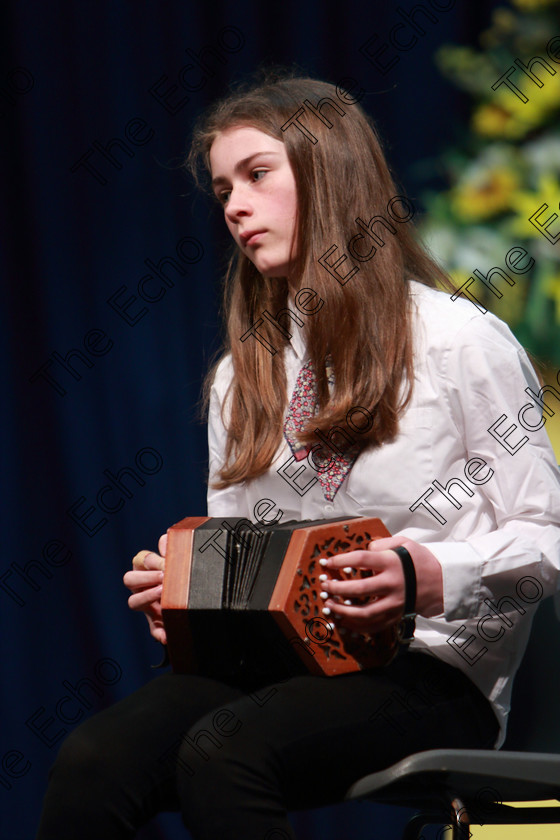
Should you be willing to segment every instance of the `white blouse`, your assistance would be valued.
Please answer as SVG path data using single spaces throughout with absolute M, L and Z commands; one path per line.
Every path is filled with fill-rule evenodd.
M 427 545 L 443 567 L 444 614 L 429 618 L 418 617 L 413 650 L 423 650 L 464 671 L 490 701 L 502 727 L 496 746 L 503 744 L 513 678 L 525 650 L 534 613 L 540 600 L 556 592 L 560 562 L 560 473 L 545 429 L 547 406 L 554 405 L 554 394 L 539 396 L 541 389 L 525 352 L 505 324 L 490 313 L 482 313 L 471 303 L 411 280 L 409 287 L 414 304 L 415 376 L 412 400 L 401 419 L 397 439 L 374 450 L 362 452 L 331 503 L 324 498 L 311 457 L 297 463 L 284 440 L 268 473 L 251 482 L 208 492 L 208 516 L 242 516 L 257 522 L 314 519 L 354 515 L 379 517 L 390 531 Z M 229 355 L 220 364 L 212 387 L 209 416 L 209 484 L 223 461 L 226 435 L 220 409 L 233 372 Z M 302 328 L 290 322 L 292 337 L 284 353 L 288 393 L 292 393 L 299 370 L 307 359 Z M 363 420 L 356 413 L 350 436 L 357 438 L 356 429 Z

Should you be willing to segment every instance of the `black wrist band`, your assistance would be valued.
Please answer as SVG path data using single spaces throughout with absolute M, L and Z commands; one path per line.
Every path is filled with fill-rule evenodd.
M 399 642 L 403 645 L 409 645 L 414 638 L 416 613 L 416 596 L 417 586 L 416 575 L 413 561 L 411 555 L 405 547 L 398 546 L 392 549 L 398 554 L 401 561 L 404 575 L 405 585 L 405 601 L 403 617 L 398 627 L 397 632 Z

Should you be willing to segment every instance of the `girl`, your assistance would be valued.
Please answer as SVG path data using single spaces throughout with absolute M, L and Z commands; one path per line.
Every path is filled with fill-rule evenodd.
M 410 202 L 395 189 L 372 123 L 351 95 L 327 83 L 285 76 L 234 94 L 217 104 L 196 129 L 188 163 L 195 177 L 202 162 L 236 246 L 227 274 L 225 305 L 228 335 L 224 355 L 208 377 L 210 477 L 208 515 L 245 517 L 263 523 L 354 515 L 379 516 L 394 535 L 327 561 L 324 585 L 324 614 L 346 631 L 373 635 L 401 620 L 413 567 L 416 579 L 416 633 L 409 650 L 387 666 L 336 677 L 300 676 L 250 687 L 243 676 L 226 681 L 166 674 L 77 728 L 64 743 L 52 770 L 38 840 L 128 839 L 158 811 L 178 809 L 195 839 L 275 840 L 294 837 L 286 811 L 338 802 L 355 780 L 415 752 L 434 748 L 497 747 L 503 742 L 512 681 L 523 654 L 536 604 L 555 589 L 560 553 L 560 496 L 556 466 L 539 408 L 539 386 L 526 355 L 505 324 L 466 298 L 435 289 L 446 277 L 413 238 Z M 124 577 L 131 608 L 145 611 L 154 638 L 166 642 L 160 605 L 166 538 L 161 536 L 158 553 L 141 551 Z M 373 572 L 358 581 L 329 581 L 328 569 L 347 566 Z M 521 416 L 528 386 L 535 398 Z

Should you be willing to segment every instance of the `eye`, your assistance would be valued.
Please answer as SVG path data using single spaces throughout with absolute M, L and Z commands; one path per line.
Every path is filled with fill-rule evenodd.
M 231 190 L 224 190 L 215 195 L 217 200 L 221 205 L 225 205 L 227 202 L 231 193 Z
M 232 191 L 230 190 L 223 190 L 214 195 L 215 196 L 220 205 L 224 206 L 228 201 Z M 255 182 L 262 180 L 262 177 L 258 177 L 265 175 L 269 170 L 260 168 L 258 169 L 251 170 L 250 175 L 251 179 Z

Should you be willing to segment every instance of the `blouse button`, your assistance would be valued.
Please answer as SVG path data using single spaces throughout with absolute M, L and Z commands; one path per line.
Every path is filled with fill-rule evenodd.
M 327 513 L 330 513 L 334 511 L 334 506 L 330 504 L 326 504 L 324 507 L 324 511 Z

